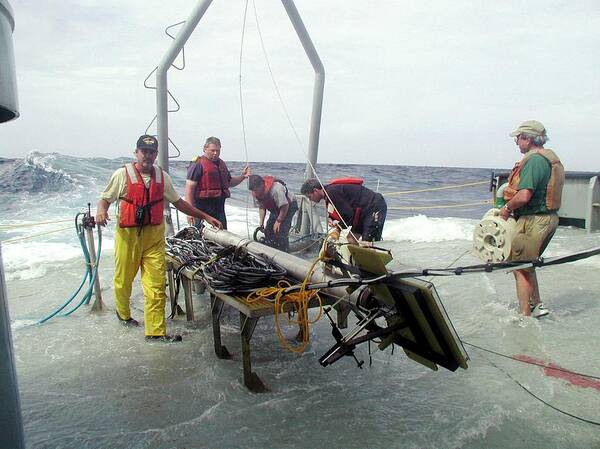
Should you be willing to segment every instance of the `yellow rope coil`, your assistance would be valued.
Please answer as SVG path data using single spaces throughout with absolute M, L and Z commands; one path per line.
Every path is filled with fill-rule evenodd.
M 246 301 L 250 303 L 261 300 L 274 298 L 276 333 L 282 346 L 292 352 L 299 353 L 303 352 L 308 344 L 309 340 L 309 324 L 313 324 L 319 320 L 323 313 L 323 304 L 317 290 L 305 290 L 310 280 L 317 263 L 323 259 L 318 257 L 313 263 L 301 284 L 301 289 L 297 292 L 291 293 L 284 295 L 284 290 L 292 285 L 286 281 L 279 281 L 276 287 L 268 287 L 257 290 L 251 293 L 246 297 Z M 286 304 L 292 305 L 292 311 L 288 310 L 287 324 L 298 325 L 299 329 L 299 333 L 302 337 L 300 344 L 296 346 L 291 345 L 282 333 L 279 316 L 284 310 Z M 313 298 L 317 298 L 319 302 L 319 312 L 317 317 L 313 320 L 309 320 L 308 315 L 309 303 Z M 297 318 L 292 320 L 292 313 L 296 313 Z

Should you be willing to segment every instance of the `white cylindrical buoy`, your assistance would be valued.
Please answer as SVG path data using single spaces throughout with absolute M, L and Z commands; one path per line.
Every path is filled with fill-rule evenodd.
M 500 209 L 490 209 L 483 217 L 479 224 L 475 226 L 473 234 L 473 251 L 476 256 L 486 262 L 502 262 L 507 260 L 510 254 L 511 250 L 512 237 L 516 221 L 511 217 L 507 220 L 503 220 L 499 215 Z

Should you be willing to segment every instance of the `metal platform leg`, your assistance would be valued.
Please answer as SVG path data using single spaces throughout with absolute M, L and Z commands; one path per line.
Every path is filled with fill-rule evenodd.
M 347 319 L 351 310 L 349 306 L 348 305 L 344 303 L 340 303 L 335 307 L 337 314 L 337 326 L 341 329 L 346 329 L 348 326 L 348 319 Z
M 175 296 L 175 288 L 176 290 L 174 272 L 173 268 L 171 264 L 167 264 L 167 280 L 169 291 L 169 298 L 171 302 L 172 302 Z
M 172 305 L 175 298 L 175 273 L 171 264 L 167 264 L 167 282 L 169 285 L 169 299 Z
M 242 352 L 243 374 L 244 385 L 253 392 L 263 392 L 267 390 L 263 383 L 256 373 L 252 372 L 251 364 L 250 343 L 251 338 L 259 318 L 250 318 L 241 312 L 240 313 L 240 331 Z
M 202 281 L 194 281 L 193 286 L 193 291 L 197 294 L 199 295 L 203 294 L 206 290 L 206 284 Z
M 223 301 L 213 294 L 210 294 L 211 312 L 212 317 L 213 337 L 214 347 L 216 356 L 221 359 L 229 359 L 232 357 L 226 347 L 221 344 L 220 319 L 224 303 Z
M 167 281 L 169 289 L 169 295 L 170 303 L 172 304 L 175 298 L 176 294 L 176 284 L 174 268 L 170 262 L 167 266 Z M 176 303 L 174 316 L 179 316 L 183 315 L 183 311 L 180 306 Z
M 184 291 L 185 305 L 186 309 L 185 309 L 187 321 L 194 321 L 194 312 L 192 298 L 192 281 L 186 277 L 182 277 L 182 283 Z

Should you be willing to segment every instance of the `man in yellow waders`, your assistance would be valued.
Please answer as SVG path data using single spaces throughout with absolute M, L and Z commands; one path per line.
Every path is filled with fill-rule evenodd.
M 109 219 L 108 210 L 110 204 L 119 200 L 117 214 L 119 218 L 115 236 L 115 268 L 114 283 L 116 310 L 117 317 L 127 326 L 139 326 L 138 321 L 132 318 L 129 304 L 133 280 L 141 267 L 141 278 L 144 294 L 144 319 L 146 339 L 170 342 L 181 341 L 181 335 L 167 335 L 165 320 L 165 272 L 166 268 L 165 257 L 163 209 L 165 200 L 170 202 L 179 210 L 186 214 L 202 219 L 216 227 L 221 227 L 221 222 L 189 204 L 176 193 L 169 175 L 159 167 L 155 167 L 154 163 L 158 153 L 158 143 L 155 137 L 148 135 L 142 135 L 137 142 L 135 153 L 136 162 L 127 164 L 114 172 L 106 188 L 101 194 L 97 207 L 96 222 L 104 227 Z

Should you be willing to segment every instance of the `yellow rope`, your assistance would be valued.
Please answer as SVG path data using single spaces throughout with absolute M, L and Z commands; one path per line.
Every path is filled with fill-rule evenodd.
M 2 241 L 3 244 L 8 244 L 23 240 L 25 240 L 57 232 L 59 232 L 72 229 L 72 227 L 65 227 L 67 228 L 62 228 L 49 231 L 42 233 L 26 236 L 22 237 L 18 237 Z
M 298 292 L 290 293 L 286 295 L 283 294 L 284 290 L 292 285 L 286 281 L 279 281 L 277 287 L 268 287 L 257 290 L 251 293 L 246 297 L 246 301 L 250 303 L 260 300 L 274 297 L 276 333 L 282 346 L 292 352 L 299 353 L 304 351 L 309 341 L 309 324 L 313 324 L 319 320 L 323 313 L 323 304 L 317 290 L 305 290 L 310 280 L 317 263 L 323 259 L 318 257 L 313 263 L 301 284 L 301 288 Z M 290 344 L 283 334 L 280 323 L 279 316 L 284 310 L 286 304 L 291 304 L 293 310 L 288 312 L 288 324 L 294 325 L 298 325 L 302 338 L 301 344 L 294 346 Z M 319 315 L 313 320 L 309 320 L 308 315 L 309 303 L 313 298 L 317 298 L 319 302 Z M 297 319 L 292 319 L 291 315 L 294 311 L 297 315 Z
M 5 230 L 19 228 L 31 227 L 40 225 L 51 224 L 73 221 L 72 217 L 71 219 L 55 220 L 51 220 L 42 222 L 38 222 L 26 224 L 4 225 L 0 225 L 0 230 Z
M 489 181 L 477 181 L 479 182 L 474 182 L 447 186 L 421 189 L 402 191 L 382 193 L 383 196 L 407 194 L 425 192 L 443 190 L 458 188 L 478 185 L 489 184 Z
M 491 204 L 492 203 L 491 199 L 473 203 L 467 203 L 448 205 L 444 205 L 422 206 L 406 206 L 388 207 L 388 210 L 404 210 L 425 209 L 448 208 L 455 208 L 462 207 L 475 206 L 487 204 Z

